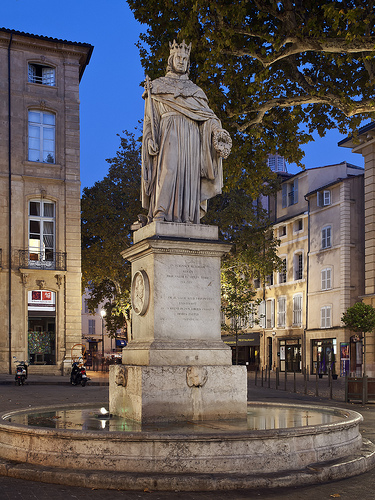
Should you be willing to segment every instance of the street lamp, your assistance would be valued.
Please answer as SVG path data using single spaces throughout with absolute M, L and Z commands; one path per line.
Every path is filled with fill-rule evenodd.
M 104 358 L 104 318 L 106 314 L 106 311 L 103 309 L 101 309 L 100 313 L 102 321 L 102 370 L 103 372 Z

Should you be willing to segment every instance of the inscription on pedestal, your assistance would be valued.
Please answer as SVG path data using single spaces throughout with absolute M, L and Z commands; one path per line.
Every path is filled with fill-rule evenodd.
M 175 328 L 186 332 L 193 331 L 197 326 L 201 330 L 205 325 L 210 328 L 219 324 L 218 309 L 220 306 L 220 294 L 218 278 L 213 276 L 213 269 L 208 265 L 191 262 L 171 263 L 164 275 L 163 289 L 160 289 L 159 304 L 161 315 L 161 320 L 164 321 L 173 319 Z

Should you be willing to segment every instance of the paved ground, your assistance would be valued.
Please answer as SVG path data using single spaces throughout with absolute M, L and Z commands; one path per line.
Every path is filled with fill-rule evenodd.
M 71 499 L 88 500 L 118 500 L 152 499 L 169 500 L 175 499 L 188 500 L 231 500 L 254 499 L 322 500 L 336 498 L 343 500 L 375 500 L 375 468 L 372 471 L 357 477 L 330 483 L 313 486 L 272 490 L 266 490 L 183 493 L 179 492 L 134 492 L 95 490 L 46 484 L 9 478 L 0 476 L 0 500 L 67 500 Z M 100 403 L 108 401 L 108 388 L 107 383 L 108 375 L 88 372 L 92 380 L 85 388 L 69 386 L 68 377 L 42 377 L 30 376 L 28 385 L 16 387 L 12 376 L 0 375 L 0 412 L 21 408 L 34 407 L 46 404 L 67 404 L 81 402 Z M 255 387 L 254 374 L 249 374 L 248 399 L 256 401 L 287 402 L 303 402 L 320 406 L 333 406 L 354 409 L 364 416 L 362 434 L 375 443 L 375 404 L 344 403 L 344 380 L 333 381 L 332 396 L 326 379 L 318 380 L 318 396 L 316 396 L 316 381 L 313 377 L 307 384 L 305 395 L 305 385 L 302 377 L 297 374 L 295 384 L 293 376 L 289 376 L 284 390 L 285 379 L 281 377 L 278 391 L 275 387 L 275 378 L 272 374 L 269 389 L 267 381 L 263 381 L 263 388 L 259 378 Z

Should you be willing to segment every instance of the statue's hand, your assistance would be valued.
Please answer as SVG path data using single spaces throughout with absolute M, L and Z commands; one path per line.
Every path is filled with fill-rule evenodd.
M 213 144 L 215 149 L 219 155 L 221 157 L 225 159 L 229 156 L 232 146 L 232 140 L 228 132 L 225 129 L 219 128 L 213 132 Z
M 154 156 L 158 154 L 159 152 L 159 146 L 151 139 L 149 139 L 148 142 L 148 151 L 149 155 Z

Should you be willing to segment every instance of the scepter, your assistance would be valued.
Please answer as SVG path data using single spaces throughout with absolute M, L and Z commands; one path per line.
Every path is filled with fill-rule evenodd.
M 148 94 L 148 96 L 150 100 L 150 115 L 151 127 L 152 139 L 155 145 L 155 140 L 154 121 L 154 116 L 152 99 L 151 94 L 151 89 L 152 85 L 151 80 L 148 75 L 146 75 L 145 82 L 145 88 Z

